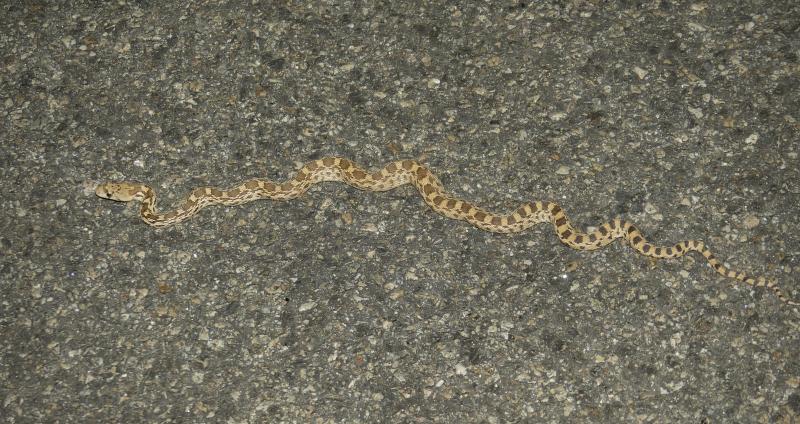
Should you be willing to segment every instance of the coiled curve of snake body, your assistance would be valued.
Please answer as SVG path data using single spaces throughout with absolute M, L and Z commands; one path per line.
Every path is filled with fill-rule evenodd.
M 537 201 L 525 203 L 506 215 L 493 213 L 465 201 L 447 194 L 439 180 L 428 168 L 414 160 L 403 160 L 390 163 L 381 169 L 371 173 L 347 159 L 339 157 L 325 157 L 305 164 L 293 178 L 281 183 L 260 179 L 251 179 L 227 190 L 207 187 L 195 188 L 182 205 L 164 214 L 156 211 L 156 194 L 149 186 L 128 182 L 112 182 L 100 184 L 95 191 L 99 197 L 123 202 L 138 201 L 142 203 L 140 217 L 152 227 L 163 227 L 179 223 L 191 217 L 204 207 L 212 205 L 237 205 L 260 199 L 283 200 L 293 199 L 303 194 L 314 184 L 325 181 L 340 181 L 361 190 L 374 191 L 387 191 L 406 184 L 414 185 L 427 205 L 440 214 L 453 219 L 466 221 L 479 229 L 495 233 L 514 233 L 523 231 L 539 223 L 552 223 L 560 241 L 575 250 L 596 250 L 618 239 L 624 239 L 638 253 L 651 258 L 678 258 L 690 252 L 700 253 L 717 273 L 752 286 L 769 288 L 784 303 L 796 306 L 800 303 L 787 299 L 775 281 L 734 271 L 724 266 L 701 240 L 685 240 L 670 246 L 658 246 L 651 244 L 631 222 L 618 218 L 601 225 L 590 234 L 575 229 L 559 205 L 552 202 Z

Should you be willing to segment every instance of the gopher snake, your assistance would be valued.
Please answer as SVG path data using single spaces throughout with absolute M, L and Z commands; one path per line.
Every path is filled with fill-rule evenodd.
M 668 247 L 657 246 L 648 242 L 640 231 L 630 222 L 618 218 L 603 224 L 591 233 L 584 233 L 574 228 L 563 210 L 556 203 L 538 201 L 525 203 L 512 212 L 504 215 L 492 213 L 446 193 L 438 178 L 423 165 L 413 160 L 404 160 L 391 163 L 371 174 L 347 159 L 338 157 L 327 157 L 306 163 L 294 177 L 282 183 L 259 179 L 248 180 L 228 190 L 206 187 L 196 188 L 177 209 L 164 213 L 155 211 L 156 194 L 149 186 L 128 182 L 111 182 L 100 184 L 95 191 L 99 197 L 123 202 L 142 201 L 140 213 L 142 219 L 153 227 L 165 227 L 186 220 L 208 205 L 236 205 L 260 199 L 283 200 L 293 199 L 303 194 L 315 183 L 326 181 L 341 181 L 358 189 L 372 191 L 387 191 L 406 184 L 413 184 L 422 196 L 425 203 L 438 213 L 452 219 L 463 220 L 482 230 L 495 233 L 511 233 L 520 232 L 540 223 L 552 223 L 561 242 L 576 250 L 595 250 L 623 237 L 634 250 L 645 256 L 656 258 L 678 258 L 692 251 L 700 253 L 717 273 L 753 286 L 770 288 L 781 301 L 791 305 L 800 304 L 786 298 L 776 282 L 762 277 L 755 277 L 728 269 L 717 259 L 703 242 L 698 240 L 687 240 Z

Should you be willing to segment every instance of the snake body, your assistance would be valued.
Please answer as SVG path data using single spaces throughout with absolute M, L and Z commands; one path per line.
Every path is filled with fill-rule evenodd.
M 142 220 L 153 227 L 163 227 L 176 224 L 191 217 L 204 207 L 212 205 L 237 205 L 260 199 L 287 200 L 301 196 L 314 184 L 325 181 L 340 181 L 361 190 L 374 191 L 387 191 L 406 184 L 415 186 L 426 204 L 436 212 L 449 218 L 465 221 L 482 230 L 495 233 L 514 233 L 523 231 L 537 224 L 550 222 L 553 226 L 560 241 L 575 250 L 596 250 L 619 238 L 624 239 L 638 253 L 651 258 L 678 258 L 690 252 L 700 253 L 717 273 L 752 286 L 769 288 L 784 303 L 796 306 L 800 303 L 787 299 L 775 281 L 731 270 L 715 257 L 702 240 L 685 240 L 670 246 L 658 246 L 650 243 L 631 222 L 618 218 L 602 224 L 594 231 L 587 233 L 575 229 L 560 206 L 554 202 L 537 201 L 524 203 L 508 214 L 496 214 L 447 194 L 437 177 L 425 166 L 414 160 L 403 160 L 390 163 L 379 170 L 371 173 L 346 158 L 326 157 L 308 162 L 290 179 L 281 183 L 260 179 L 251 179 L 227 190 L 205 187 L 194 189 L 183 203 L 174 210 L 164 213 L 156 212 L 156 194 L 149 186 L 128 182 L 109 182 L 98 185 L 95 191 L 99 197 L 123 202 L 138 201 L 142 203 L 140 213 Z

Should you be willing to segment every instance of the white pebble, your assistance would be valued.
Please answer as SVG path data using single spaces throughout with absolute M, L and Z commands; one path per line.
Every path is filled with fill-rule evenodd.
M 300 311 L 298 312 L 303 312 L 314 308 L 317 304 L 315 301 L 310 301 L 312 302 L 308 302 L 301 304 L 298 310 Z
M 750 229 L 752 229 L 758 226 L 760 222 L 759 218 L 755 215 L 748 215 L 744 220 L 743 225 L 744 223 L 745 228 Z

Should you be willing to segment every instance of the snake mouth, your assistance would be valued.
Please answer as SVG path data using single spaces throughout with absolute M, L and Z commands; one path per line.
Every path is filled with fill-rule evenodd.
M 109 192 L 105 189 L 105 184 L 100 184 L 102 185 L 98 185 L 95 189 L 95 194 L 99 197 L 107 199 L 110 199 Z

